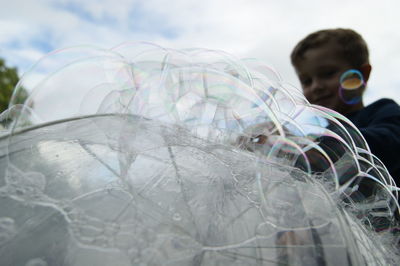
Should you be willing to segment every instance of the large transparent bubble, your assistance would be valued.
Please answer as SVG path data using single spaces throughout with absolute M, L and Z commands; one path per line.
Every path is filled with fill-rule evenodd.
M 53 52 L 38 62 L 21 80 L 17 86 L 9 110 L 0 116 L 8 128 L 0 134 L 0 265 L 309 265 L 393 265 L 400 258 L 395 249 L 398 208 L 396 184 L 380 160 L 371 153 L 363 137 L 350 121 L 335 112 L 319 106 L 310 105 L 298 89 L 288 83 L 271 67 L 254 59 L 240 60 L 224 52 L 201 49 L 174 50 L 143 42 L 128 42 L 108 50 L 94 47 L 75 47 Z M 23 89 L 29 90 L 29 97 L 22 103 L 16 100 Z M 37 79 L 37 71 L 45 73 L 43 79 Z

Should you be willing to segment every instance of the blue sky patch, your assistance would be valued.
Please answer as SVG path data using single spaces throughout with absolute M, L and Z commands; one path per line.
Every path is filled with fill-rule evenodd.
M 168 19 L 158 14 L 156 14 L 146 9 L 139 3 L 138 3 L 132 7 L 129 15 L 129 19 L 128 23 L 129 29 L 135 32 L 150 34 L 160 35 L 166 38 L 171 39 L 177 38 L 179 35 L 179 29 L 175 27 L 168 25 Z
M 80 19 L 84 21 L 86 21 L 90 23 L 102 25 L 114 26 L 117 24 L 117 20 L 110 16 L 106 15 L 100 16 L 102 17 L 97 17 L 93 16 L 91 12 L 83 8 L 82 7 L 79 3 L 75 3 L 70 2 L 66 3 L 54 3 L 53 6 L 55 8 L 61 9 L 71 13 L 78 17 Z
M 30 45 L 36 49 L 44 53 L 48 53 L 54 50 L 56 48 L 51 44 L 53 43 L 52 39 L 52 35 L 54 35 L 48 30 L 44 30 L 46 31 L 44 31 L 40 32 L 42 33 L 29 40 Z

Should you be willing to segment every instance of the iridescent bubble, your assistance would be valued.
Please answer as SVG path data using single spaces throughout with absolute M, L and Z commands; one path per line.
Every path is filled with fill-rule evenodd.
M 339 94 L 342 100 L 347 104 L 356 104 L 360 102 L 362 93 L 365 88 L 365 82 L 363 76 L 361 72 L 355 69 L 350 69 L 345 72 L 341 75 L 340 80 Z

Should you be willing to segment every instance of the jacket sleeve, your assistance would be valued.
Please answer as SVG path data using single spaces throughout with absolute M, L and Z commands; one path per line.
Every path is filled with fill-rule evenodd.
M 396 179 L 395 177 L 400 178 L 397 176 L 400 170 L 400 115 L 398 116 L 394 116 L 378 117 L 372 120 L 370 124 L 366 127 L 359 128 L 360 131 L 365 138 L 370 148 L 372 153 L 376 155 L 385 165 L 388 169 L 392 176 Z M 400 185 L 400 183 L 397 179 L 395 184 Z

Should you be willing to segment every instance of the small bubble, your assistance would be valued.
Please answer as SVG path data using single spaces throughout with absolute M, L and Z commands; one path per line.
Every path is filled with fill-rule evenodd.
M 27 173 L 24 175 L 24 179 L 27 186 L 33 187 L 38 190 L 43 191 L 47 183 L 46 178 L 42 173 L 34 172 L 29 172 L 31 173 Z
M 347 104 L 356 104 L 361 100 L 361 96 L 360 96 L 365 87 L 365 82 L 362 73 L 359 71 L 354 69 L 350 69 L 342 74 L 340 78 L 339 96 L 340 96 L 343 101 Z
M 4 217 L 0 218 L 0 228 L 10 228 L 15 227 L 15 224 L 13 219 L 8 217 Z
M 173 218 L 172 216 L 173 220 L 178 221 L 180 221 L 182 218 L 180 214 L 178 213 L 174 213 Z
M 62 208 L 65 213 L 70 213 L 73 209 L 71 206 L 67 205 L 68 206 L 65 206 Z
M 39 258 L 35 258 L 30 260 L 24 265 L 27 266 L 47 266 L 48 264 L 43 259 Z
M 2 187 L 0 190 L 0 197 L 7 197 L 8 195 L 8 193 L 6 187 Z
M 17 196 L 21 196 L 25 194 L 25 190 L 20 188 L 16 188 L 15 191 L 15 192 Z
M 63 176 L 64 172 L 62 171 L 58 171 L 55 176 L 58 178 Z
M 16 235 L 16 228 L 14 220 L 8 217 L 4 217 L 0 218 L 0 245 L 8 241 Z

